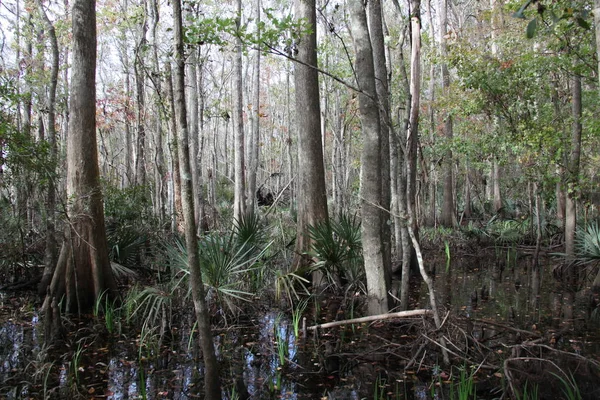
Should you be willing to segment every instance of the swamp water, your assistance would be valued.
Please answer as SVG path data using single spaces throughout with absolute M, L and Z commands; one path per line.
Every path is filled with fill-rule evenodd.
M 269 310 L 242 319 L 238 324 L 214 330 L 215 344 L 220 362 L 224 399 L 250 398 L 259 399 L 454 399 L 462 389 L 460 375 L 470 377 L 477 390 L 476 398 L 500 398 L 508 382 L 522 388 L 526 371 L 532 383 L 537 372 L 509 366 L 508 361 L 524 359 L 523 354 L 515 354 L 515 345 L 525 340 L 539 340 L 550 332 L 557 332 L 556 342 L 543 342 L 564 352 L 599 361 L 598 326 L 586 325 L 583 334 L 560 335 L 560 318 L 554 311 L 561 298 L 551 273 L 550 259 L 545 260 L 538 275 L 539 283 L 531 281 L 535 275 L 529 258 L 517 259 L 516 254 L 505 256 L 497 263 L 494 258 L 468 257 L 447 267 L 445 260 L 427 263 L 435 267 L 434 280 L 438 301 L 448 310 L 446 344 L 458 364 L 453 367 L 443 367 L 440 349 L 429 320 L 415 318 L 321 330 L 304 338 L 296 338 L 291 320 L 277 311 Z M 184 324 L 158 347 L 137 332 L 124 330 L 121 334 L 109 334 L 101 321 L 81 323 L 71 326 L 67 344 L 59 353 L 44 347 L 41 335 L 43 329 L 35 310 L 22 298 L 0 293 L 0 398 L 14 399 L 29 398 L 185 399 L 202 398 L 203 366 L 195 337 L 190 338 L 190 324 Z M 315 309 L 321 322 L 354 317 L 353 300 L 323 299 L 319 303 L 313 302 L 305 314 L 309 325 L 315 322 Z M 580 383 L 584 398 L 600 398 L 600 376 L 597 370 L 586 371 Z M 412 291 L 419 296 L 413 300 L 415 307 L 427 307 L 426 288 L 415 279 Z M 578 324 L 590 324 L 587 309 L 578 307 Z M 462 348 L 455 337 L 471 343 Z M 475 367 L 462 367 L 467 360 L 475 362 Z M 504 369 L 514 372 L 506 377 Z M 546 398 L 542 389 L 538 398 Z

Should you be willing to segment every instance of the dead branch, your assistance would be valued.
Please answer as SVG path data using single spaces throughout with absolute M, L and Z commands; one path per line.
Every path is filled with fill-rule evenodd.
M 473 322 L 477 322 L 490 325 L 508 330 L 515 332 L 538 338 L 542 337 L 542 335 L 534 332 L 520 329 L 505 325 L 500 323 L 489 321 L 490 320 L 478 319 L 473 318 L 471 319 Z
M 358 318 L 332 322 L 311 326 L 306 329 L 310 330 L 314 330 L 328 328 L 356 323 L 360 323 L 369 322 L 388 319 L 395 318 L 403 318 L 417 316 L 421 316 L 432 315 L 432 310 L 426 309 L 417 309 L 419 310 L 401 311 L 399 312 L 382 314 Z

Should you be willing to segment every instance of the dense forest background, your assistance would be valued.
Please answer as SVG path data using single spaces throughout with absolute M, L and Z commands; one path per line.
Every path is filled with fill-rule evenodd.
M 559 258 L 552 268 L 557 278 L 558 315 L 572 327 L 578 294 L 600 290 L 600 229 L 598 225 L 600 151 L 600 50 L 599 1 L 457 1 L 453 0 L 367 1 L 256 0 L 248 2 L 133 0 L 66 1 L 16 0 L 0 4 L 0 281 L 5 290 L 36 287 L 42 299 L 48 337 L 64 336 L 61 314 L 88 311 L 114 301 L 132 304 L 132 314 L 154 311 L 140 319 L 165 333 L 167 309 L 193 301 L 205 357 L 212 352 L 210 318 L 237 316 L 245 303 L 262 293 L 295 310 L 303 295 L 323 290 L 364 295 L 363 314 L 382 315 L 394 308 L 411 309 L 409 275 L 423 277 L 436 328 L 443 327 L 442 314 L 425 259 L 462 248 L 468 243 L 499 248 L 526 246 L 539 272 L 539 258 L 550 253 Z M 219 398 L 218 383 L 206 373 L 207 398 Z

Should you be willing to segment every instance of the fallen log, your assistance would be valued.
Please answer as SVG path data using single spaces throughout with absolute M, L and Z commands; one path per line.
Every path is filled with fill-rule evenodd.
M 350 324 L 358 323 L 369 322 L 388 319 L 395 318 L 401 318 L 417 316 L 432 315 L 432 310 L 426 309 L 420 309 L 416 310 L 402 311 L 399 312 L 382 314 L 363 317 L 339 321 L 336 321 L 317 325 L 311 326 L 306 329 L 312 330 L 328 328 Z

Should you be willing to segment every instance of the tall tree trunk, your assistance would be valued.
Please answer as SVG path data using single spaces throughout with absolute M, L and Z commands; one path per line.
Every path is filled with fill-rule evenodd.
M 598 45 L 600 42 L 600 0 L 594 0 L 594 7 L 593 11 L 595 31 L 596 47 L 597 63 L 598 61 L 596 72 L 599 80 L 598 84 L 599 84 L 598 88 L 600 91 L 600 45 Z
M 406 148 L 407 182 L 407 211 L 410 220 L 412 215 L 412 229 L 418 239 L 418 231 L 416 215 L 416 183 L 417 167 L 419 124 L 420 101 L 421 63 L 421 35 L 420 0 L 411 0 L 411 58 L 410 89 L 411 101 L 409 123 Z
M 397 192 L 396 190 L 397 211 L 395 215 L 396 224 L 399 226 L 399 233 L 401 250 L 402 266 L 401 274 L 402 278 L 400 290 L 400 309 L 404 310 L 408 309 L 410 271 L 412 255 L 412 247 L 407 225 L 408 224 L 407 195 L 407 150 L 405 145 L 410 125 L 411 106 L 412 106 L 411 86 L 405 64 L 402 49 L 406 34 L 403 34 L 400 47 L 399 58 L 401 77 L 405 91 L 407 94 L 402 120 L 401 134 L 396 135 L 394 139 L 396 147 L 398 151 L 398 172 L 396 176 Z M 402 13 L 398 1 L 393 1 L 398 14 Z M 405 31 L 411 26 L 406 24 Z
M 447 144 L 447 149 L 444 155 L 443 170 L 444 177 L 443 194 L 443 202 L 441 216 L 441 225 L 448 227 L 454 227 L 456 224 L 456 218 L 453 188 L 454 184 L 454 180 L 453 155 L 450 147 L 453 139 L 453 127 L 452 116 L 446 111 L 444 117 L 444 134 Z M 441 67 L 442 73 L 442 89 L 447 98 L 450 94 L 450 75 L 446 61 L 447 55 L 447 0 L 440 0 L 440 55 L 442 59 L 442 63 Z
M 203 66 L 199 65 L 199 56 L 198 58 L 199 49 L 196 47 L 190 51 L 187 61 L 188 72 L 187 79 L 187 86 L 189 89 L 186 96 L 188 100 L 187 104 L 188 108 L 190 135 L 190 165 L 194 190 L 195 218 L 196 227 L 198 228 L 202 218 L 200 206 L 202 203 L 201 193 L 202 193 L 200 172 L 201 174 L 201 169 L 199 156 L 200 142 L 199 100 L 198 99 L 200 89 L 198 85 L 198 68 Z
M 295 66 L 296 110 L 296 117 L 298 133 L 298 171 L 299 177 L 297 189 L 297 203 L 298 207 L 297 230 L 294 266 L 305 263 L 304 255 L 310 248 L 310 240 L 308 234 L 308 227 L 328 219 L 323 152 L 321 139 L 319 81 L 316 69 L 317 63 L 316 28 L 316 7 L 315 0 L 296 0 L 296 19 L 303 20 L 313 31 L 303 34 L 298 43 L 297 62 Z M 313 284 L 320 284 L 320 276 L 313 276 Z
M 197 160 L 198 166 L 198 188 L 195 188 L 198 203 L 197 204 L 199 220 L 198 230 L 198 234 L 202 234 L 210 229 L 207 218 L 206 209 L 207 200 L 205 196 L 205 189 L 206 185 L 205 170 L 207 163 L 203 164 L 205 145 L 205 112 L 204 73 L 205 68 L 204 65 L 205 58 L 202 58 L 199 48 L 200 64 L 197 72 L 198 106 L 199 141 L 197 153 L 193 155 Z
M 568 171 L 565 214 L 565 254 L 570 257 L 575 257 L 575 237 L 577 225 L 577 213 L 576 204 L 579 193 L 579 177 L 581 146 L 582 124 L 581 120 L 582 114 L 582 90 L 581 77 L 575 72 L 572 78 L 572 116 L 573 120 Z M 575 291 L 577 280 L 576 268 L 572 266 L 566 268 L 566 278 L 567 287 L 565 292 L 564 313 L 565 322 L 573 321 L 573 307 Z
M 498 212 L 502 210 L 503 205 L 500 181 L 501 181 L 501 167 L 499 163 L 498 157 L 494 156 L 492 162 L 492 176 L 493 204 L 493 208 L 494 212 Z
M 503 24 L 502 4 L 504 0 L 490 0 L 490 5 L 492 10 L 491 21 L 491 50 L 493 57 L 496 57 L 498 53 L 497 35 Z M 497 214 L 502 208 L 502 196 L 500 182 L 500 169 L 499 160 L 497 155 L 493 155 L 491 169 L 491 187 L 493 203 L 493 211 Z M 502 125 L 499 116 L 495 114 L 493 123 L 496 136 L 502 134 Z
M 381 147 L 380 134 L 381 128 L 375 80 L 375 70 L 373 62 L 373 52 L 367 22 L 366 13 L 363 4 L 360 0 L 352 0 L 349 5 L 350 9 L 351 26 L 356 56 L 355 63 L 357 82 L 361 91 L 358 96 L 360 117 L 362 127 L 363 147 L 361 158 L 361 188 L 360 192 L 362 240 L 367 284 L 368 300 L 368 311 L 371 316 L 388 312 L 388 300 L 384 259 L 382 251 L 381 204 Z
M 172 166 L 171 170 L 173 186 L 173 211 L 171 225 L 171 230 L 174 232 L 182 232 L 183 217 L 181 191 L 181 179 L 178 152 L 176 119 L 174 117 L 170 119 L 170 141 L 169 145 L 170 149 Z M 175 97 L 173 83 L 172 69 L 170 63 L 166 63 L 166 70 L 167 88 L 171 115 L 176 116 L 175 103 Z
M 421 52 L 421 32 L 420 0 L 411 0 L 411 33 L 412 37 L 411 46 L 411 78 L 410 82 L 411 96 L 410 121 L 407 148 L 408 167 L 407 172 L 408 177 L 407 194 L 408 199 L 407 203 L 408 227 L 408 232 L 410 236 L 421 275 L 428 289 L 430 303 L 434 316 L 434 320 L 437 328 L 440 328 L 442 324 L 432 280 L 426 271 L 420 246 L 418 234 L 418 226 L 416 221 L 415 204 L 415 190 L 417 146 L 419 130 L 418 129 L 420 98 L 420 90 L 421 68 L 420 62 Z M 445 345 L 445 339 L 441 338 L 443 358 L 445 364 L 449 364 L 449 357 Z
M 464 207 L 463 216 L 469 220 L 472 216 L 472 209 L 471 178 L 471 170 L 470 166 L 468 162 L 466 162 L 465 169 L 465 174 L 464 203 Z
M 156 167 L 155 178 L 156 204 L 155 208 L 160 221 L 164 223 L 166 216 L 166 211 L 168 194 L 167 179 L 167 173 L 165 157 L 163 145 L 164 133 L 163 124 L 167 116 L 163 99 L 162 83 L 159 72 L 160 68 L 158 53 L 158 26 L 160 17 L 159 0 L 152 0 L 152 14 L 153 18 L 152 31 L 152 35 L 154 44 L 152 55 L 153 70 L 155 78 L 155 88 L 157 97 L 156 106 L 155 151 L 155 169 Z
M 48 141 L 50 148 L 50 165 L 53 169 L 48 178 L 46 204 L 46 239 L 45 258 L 44 262 L 45 266 L 43 276 L 39 286 L 40 294 L 44 294 L 50 280 L 58 259 L 56 232 L 56 220 L 55 216 L 56 208 L 56 184 L 54 173 L 56 171 L 58 158 L 58 148 L 56 134 L 56 115 L 55 111 L 56 101 L 56 96 L 59 68 L 59 52 L 58 43 L 54 26 L 47 15 L 41 0 L 36 0 L 38 9 L 46 27 L 50 41 L 51 53 L 51 60 L 50 83 L 48 90 L 47 108 L 48 112 Z
M 111 297 L 116 296 L 116 284 L 109 261 L 105 229 L 102 195 L 100 183 L 96 137 L 96 95 L 95 84 L 96 62 L 96 24 L 95 1 L 85 0 L 74 0 L 72 11 L 73 46 L 72 77 L 71 81 L 69 133 L 67 143 L 67 189 L 69 226 L 66 237 L 53 278 L 49 286 L 43 308 L 50 330 L 55 331 L 50 327 L 59 325 L 56 304 L 64 295 L 66 312 L 90 310 L 99 297 L 105 295 Z
M 381 233 L 383 264 L 387 289 L 391 287 L 392 274 L 391 257 L 391 226 L 389 222 L 392 218 L 390 213 L 391 205 L 390 170 L 390 140 L 391 114 L 389 96 L 389 86 L 385 52 L 381 0 L 373 0 L 368 3 L 368 12 L 370 39 L 371 41 L 375 76 L 376 92 L 378 101 L 380 120 L 379 138 L 380 142 L 380 164 L 379 168 L 381 179 Z
M 246 201 L 245 196 L 246 176 L 244 156 L 245 154 L 244 133 L 243 116 L 243 94 L 242 71 L 242 44 L 240 36 L 235 39 L 234 70 L 234 85 L 233 89 L 234 107 L 234 185 L 234 220 L 241 221 L 246 212 Z M 241 0 L 237 0 L 236 29 L 241 30 L 241 25 L 242 11 Z
M 146 1 L 142 0 L 143 6 L 143 12 L 140 29 L 140 36 L 135 51 L 134 69 L 136 85 L 137 111 L 136 117 L 137 129 L 136 156 L 135 160 L 136 180 L 136 185 L 146 185 L 146 161 L 145 156 L 146 146 L 145 139 L 146 135 L 145 126 L 145 85 L 144 56 L 146 52 L 147 40 L 146 36 L 147 30 L 147 10 Z
M 436 201 L 437 191 L 437 178 L 436 163 L 434 157 L 430 157 L 429 166 L 429 178 L 427 181 L 427 201 L 425 223 L 431 227 L 435 227 L 437 223 L 437 205 Z M 429 103 L 428 108 L 429 114 L 430 138 L 431 146 L 435 145 L 436 123 L 436 112 L 434 104 L 436 97 L 436 63 L 430 62 L 429 97 Z M 435 21 L 431 6 L 432 0 L 427 0 L 427 12 L 429 19 L 429 34 L 433 43 L 432 50 L 434 57 L 437 53 L 435 43 Z
M 254 211 L 257 187 L 257 179 L 259 159 L 260 125 L 260 89 L 261 55 L 261 50 L 257 49 L 255 56 L 255 63 L 252 109 L 252 126 L 248 152 L 249 156 L 248 163 L 249 167 L 248 172 L 247 192 L 246 196 L 247 202 L 247 208 L 250 212 Z M 256 38 L 260 41 L 261 5 L 261 0 L 256 0 L 256 23 L 257 27 Z
M 15 201 L 18 217 L 21 221 L 21 232 L 27 232 L 29 229 L 29 209 L 28 205 L 31 199 L 28 187 L 30 184 L 30 179 L 26 176 L 26 172 L 20 171 L 15 182 Z M 21 98 L 23 110 L 21 114 L 18 115 L 18 120 L 21 123 L 17 125 L 21 132 L 29 139 L 32 135 L 32 120 L 33 108 L 32 89 L 28 84 L 23 87 L 20 86 L 21 80 L 17 80 L 17 93 Z M 33 19 L 31 13 L 28 13 L 22 34 L 18 37 L 19 41 L 23 35 L 25 39 L 25 50 L 21 57 L 16 59 L 15 65 L 32 65 L 33 63 Z M 27 77 L 35 72 L 30 69 L 24 68 L 19 72 Z M 21 46 L 19 46 L 18 56 L 20 52 Z M 32 80 L 29 77 L 27 81 Z
M 174 33 L 176 66 L 174 79 L 175 101 L 176 105 L 175 109 L 178 126 L 178 149 L 181 183 L 183 212 L 185 224 L 185 234 L 188 259 L 188 265 L 190 273 L 190 282 L 204 362 L 204 381 L 205 399 L 216 400 L 221 399 L 221 394 L 217 363 L 210 323 L 210 318 L 207 311 L 205 301 L 205 294 L 199 258 L 194 211 L 193 183 L 191 177 L 189 135 L 186 113 L 185 94 L 185 71 L 181 5 L 180 0 L 173 0 Z

